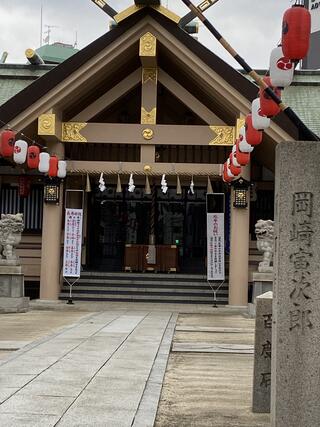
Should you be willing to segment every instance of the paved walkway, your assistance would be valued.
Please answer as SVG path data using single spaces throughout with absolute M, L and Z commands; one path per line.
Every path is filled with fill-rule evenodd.
M 0 362 L 0 425 L 7 427 L 51 426 L 68 427 L 76 426 L 115 427 L 144 427 L 153 426 L 177 316 L 171 312 L 115 310 L 85 316 L 77 323 L 44 339 L 39 340 L 27 345 Z M 58 317 L 65 314 L 54 312 Z

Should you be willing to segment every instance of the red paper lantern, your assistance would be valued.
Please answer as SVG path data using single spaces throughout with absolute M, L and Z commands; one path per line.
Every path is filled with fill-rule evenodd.
M 257 130 L 253 127 L 252 118 L 252 114 L 248 114 L 246 117 L 245 121 L 246 137 L 247 142 L 252 146 L 254 146 L 259 145 L 262 141 L 262 131 Z
M 37 169 L 39 165 L 39 160 L 40 150 L 38 146 L 33 145 L 28 147 L 27 158 L 27 164 L 28 168 L 33 169 Z
M 239 140 L 237 140 L 236 143 L 236 158 L 238 163 L 242 166 L 246 166 L 250 161 L 250 153 L 242 153 L 239 148 Z
M 29 196 L 31 188 L 31 181 L 30 177 L 26 176 L 20 176 L 19 179 L 18 184 L 19 182 L 19 195 L 21 198 L 25 198 Z
M 234 154 L 230 153 L 229 158 L 230 161 L 229 168 L 231 172 L 234 176 L 238 176 L 241 172 L 241 167 L 238 167 L 234 165 L 233 160 L 233 155 Z
M 311 13 L 302 5 L 294 5 L 284 13 L 282 29 L 282 49 L 285 57 L 297 62 L 305 57 L 308 53 L 310 41 L 311 23 Z
M 51 156 L 49 162 L 49 171 L 48 173 L 49 177 L 56 177 L 58 172 L 58 158 L 55 156 Z
M 265 91 L 264 89 L 260 88 L 259 94 L 260 100 L 260 104 L 261 114 L 267 117 L 272 117 L 280 113 L 280 108 L 270 97 Z M 268 86 L 272 89 L 279 98 L 281 97 L 281 90 L 272 86 L 270 77 L 265 76 L 263 79 Z
M 229 183 L 234 179 L 228 175 L 228 169 L 226 161 L 223 166 L 223 181 L 227 183 Z
M 14 131 L 10 130 L 4 130 L 1 135 L 0 154 L 4 157 L 9 157 L 13 156 L 15 140 L 16 135 Z

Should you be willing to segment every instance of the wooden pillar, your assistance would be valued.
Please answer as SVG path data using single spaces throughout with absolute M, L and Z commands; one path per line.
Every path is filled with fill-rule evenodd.
M 62 217 L 63 195 L 63 186 L 60 184 L 60 201 L 59 205 L 44 203 L 43 210 L 42 239 L 41 262 L 40 287 L 40 299 L 45 300 L 57 300 L 59 296 L 60 288 L 61 254 L 62 230 Z M 48 138 L 47 143 L 48 149 L 51 154 L 56 154 L 59 159 L 64 159 L 64 145 L 55 137 L 55 130 L 61 127 L 61 122 L 53 113 L 46 116 L 47 121 L 51 117 L 54 129 L 50 130 L 48 126 L 45 131 L 52 139 Z M 41 121 L 44 117 L 39 119 L 39 129 L 41 126 Z
M 250 202 L 248 201 L 248 208 L 236 208 L 233 206 L 234 194 L 234 190 L 232 187 L 231 196 L 231 222 L 230 245 L 229 272 L 229 305 L 236 306 L 246 306 L 248 303 L 248 277 L 249 255 L 249 231 L 250 209 Z M 250 164 L 243 169 L 242 177 L 249 181 L 250 181 Z M 237 135 L 241 125 L 241 120 L 238 120 L 237 129 Z

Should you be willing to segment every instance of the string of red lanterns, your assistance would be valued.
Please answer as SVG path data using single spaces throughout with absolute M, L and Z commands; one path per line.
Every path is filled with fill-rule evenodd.
M 301 4 L 297 3 L 284 12 L 282 26 L 282 34 L 281 45 L 272 50 L 270 57 L 269 75 L 262 78 L 265 82 L 275 93 L 280 98 L 282 89 L 289 86 L 292 83 L 295 67 L 299 61 L 303 59 L 308 53 L 310 41 L 311 23 L 311 16 L 309 11 Z M 223 166 L 222 178 L 224 182 L 231 183 L 235 177 L 241 173 L 241 167 L 247 165 L 250 161 L 250 154 L 256 146 L 262 142 L 263 135 L 263 131 L 270 126 L 270 119 L 276 116 L 281 111 L 278 105 L 270 97 L 265 90 L 260 88 L 258 98 L 252 102 L 251 113 L 246 116 L 245 121 L 245 125 L 239 130 L 239 137 L 236 141 L 231 154 Z
M 21 165 L 26 164 L 27 167 L 32 170 L 37 170 L 41 173 L 47 174 L 51 178 L 57 177 L 61 179 L 65 178 L 67 173 L 65 160 L 59 160 L 57 156 L 55 155 L 50 156 L 47 152 L 41 152 L 39 145 L 31 140 L 31 146 L 24 139 L 30 139 L 21 133 L 9 128 L 0 133 L 0 157 L 7 158 L 11 158 L 16 164 Z M 17 134 L 21 134 L 21 138 L 17 139 Z

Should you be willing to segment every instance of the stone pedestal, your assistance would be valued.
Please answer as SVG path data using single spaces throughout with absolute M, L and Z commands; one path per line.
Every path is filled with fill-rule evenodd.
M 273 290 L 273 272 L 263 273 L 258 272 L 254 272 L 253 275 L 252 302 L 255 303 L 256 298 L 260 295 Z
M 21 270 L 21 266 L 7 265 L 9 266 L 0 265 L 0 313 L 19 312 L 24 312 L 28 311 L 29 307 L 29 298 L 24 297 L 24 277 Z
M 276 427 L 314 427 L 319 425 L 320 415 L 320 288 L 319 284 L 320 270 L 320 170 L 319 166 L 320 152 L 320 144 L 316 142 L 281 142 L 276 149 L 275 239 L 274 270 L 274 293 L 272 339 L 271 426 Z
M 272 320 L 272 300 L 273 296 L 272 292 L 268 292 L 256 297 L 256 316 L 255 339 L 254 366 L 253 388 L 252 407 L 252 411 L 256 413 L 270 413 L 271 379 L 271 342 Z

